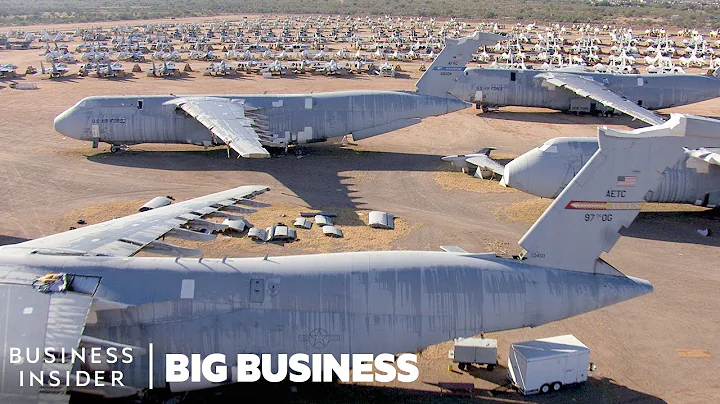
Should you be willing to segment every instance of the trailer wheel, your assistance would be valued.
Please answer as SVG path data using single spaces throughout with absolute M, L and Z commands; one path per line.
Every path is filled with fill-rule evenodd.
M 496 366 L 492 364 L 488 364 L 487 366 L 487 370 L 489 371 L 493 371 L 495 367 Z
M 548 393 L 550 390 L 550 385 L 546 384 L 543 384 L 540 389 L 541 393 Z
M 552 385 L 553 392 L 554 391 L 559 391 L 561 388 L 562 387 L 562 383 L 558 382 L 554 382 Z

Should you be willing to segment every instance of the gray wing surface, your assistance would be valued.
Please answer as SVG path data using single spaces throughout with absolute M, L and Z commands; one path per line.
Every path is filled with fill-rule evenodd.
M 480 155 L 474 156 L 465 160 L 469 163 L 479 167 L 480 168 L 490 170 L 499 175 L 503 175 L 504 170 L 504 166 L 491 159 L 491 158 L 485 155 Z
M 720 166 L 720 148 L 697 148 L 699 149 L 687 150 L 690 156 L 701 160 L 711 164 Z
M 156 240 L 165 235 L 174 235 L 196 239 L 213 239 L 215 235 L 197 232 L 185 228 L 190 227 L 212 228 L 218 230 L 228 227 L 219 223 L 202 220 L 204 216 L 221 211 L 237 203 L 250 204 L 247 200 L 270 189 L 266 187 L 253 185 L 240 187 L 146 211 L 77 229 L 40 238 L 17 244 L 0 247 L 3 252 L 33 253 L 57 255 L 63 254 L 78 255 L 93 255 L 131 257 L 144 248 L 156 252 L 168 250 L 179 255 L 186 253 L 194 254 L 196 251 L 185 251 L 179 247 Z
M 181 99 L 172 101 L 180 108 L 210 130 L 215 135 L 244 158 L 269 158 L 270 154 L 259 141 L 260 135 L 252 128 L 253 120 L 245 116 L 245 107 L 241 104 L 227 99 L 217 98 L 208 98 L 204 99 Z
M 606 86 L 591 79 L 579 75 L 568 73 L 557 73 L 551 72 L 538 75 L 538 77 L 542 78 L 548 83 L 558 87 L 567 89 L 583 97 L 589 98 L 601 103 L 606 106 L 622 112 L 651 125 L 659 125 L 666 121 L 657 114 L 644 108 L 621 96 L 609 90 Z
M 37 348 L 46 348 L 61 352 L 63 347 L 67 353 L 78 347 L 92 302 L 92 296 L 79 293 L 41 293 L 29 285 L 0 284 L 0 302 L 6 310 L 0 310 L 0 323 L 8 326 L 0 329 L 0 339 L 3 343 L 0 352 L 0 359 L 3 375 L 0 385 L 0 403 L 67 403 L 70 397 L 63 388 L 40 387 L 36 384 L 29 386 L 27 373 L 39 374 L 42 370 L 45 374 L 56 370 L 64 381 L 65 373 L 73 368 L 72 362 L 61 363 L 27 362 L 16 364 L 10 363 L 9 348 L 20 348 L 24 353 L 26 348 L 30 348 L 32 353 Z M 25 371 L 25 381 L 22 387 L 20 381 L 20 369 Z

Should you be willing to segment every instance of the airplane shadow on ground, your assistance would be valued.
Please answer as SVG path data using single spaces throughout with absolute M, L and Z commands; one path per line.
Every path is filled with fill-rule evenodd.
M 640 392 L 618 384 L 612 379 L 604 377 L 596 377 L 589 375 L 587 382 L 583 383 L 565 386 L 560 391 L 547 394 L 537 394 L 524 396 L 511 386 L 507 376 L 508 370 L 506 366 L 498 364 L 493 371 L 489 371 L 483 366 L 472 365 L 472 369 L 466 372 L 476 378 L 491 382 L 499 386 L 493 390 L 475 389 L 473 394 L 479 398 L 494 402 L 503 402 L 519 400 L 530 403 L 576 403 L 580 402 L 597 403 L 638 402 L 656 404 L 666 403 L 667 402 L 657 397 Z
M 694 211 L 641 212 L 629 228 L 623 228 L 620 232 L 622 236 L 679 243 L 704 245 L 720 247 L 720 209 L 710 209 L 705 211 Z M 707 237 L 702 235 L 696 231 L 707 229 L 711 232 Z
M 117 166 L 143 168 L 174 171 L 250 171 L 266 173 L 287 187 L 310 209 L 324 210 L 332 207 L 358 209 L 365 208 L 364 203 L 354 196 L 354 178 L 342 174 L 348 171 L 395 171 L 400 172 L 414 171 L 435 172 L 442 163 L 440 155 L 411 154 L 369 151 L 357 151 L 334 144 L 316 145 L 302 149 L 308 153 L 299 158 L 291 153 L 267 159 L 236 159 L 237 154 L 232 151 L 232 157 L 228 159 L 226 150 L 222 148 L 192 151 L 141 151 L 138 147 L 126 152 L 96 154 L 88 157 L 89 161 Z M 347 225 L 360 225 L 359 218 L 357 223 L 343 223 Z
M 569 113 L 564 113 L 557 111 L 535 112 L 507 111 L 502 110 L 498 111 L 481 113 L 475 115 L 482 118 L 522 122 L 557 124 L 579 124 L 600 126 L 605 125 L 624 125 L 634 129 L 651 126 L 649 124 L 632 118 L 626 115 L 615 115 L 611 117 L 598 117 L 590 115 L 577 115 Z
M 0 246 L 6 245 L 15 244 L 31 240 L 29 239 L 23 238 L 5 235 L 0 235 Z
M 288 382 L 272 383 L 265 382 L 245 383 L 237 383 L 203 391 L 193 391 L 184 395 L 182 400 L 176 402 L 183 404 L 233 404 L 244 398 L 254 396 L 263 398 L 262 402 L 313 403 L 366 403 L 370 404 L 385 403 L 405 403 L 412 404 L 435 403 L 500 403 L 504 402 L 521 403 L 602 403 L 633 402 L 652 404 L 662 404 L 666 402 L 660 398 L 636 391 L 615 383 L 611 378 L 596 378 L 591 376 L 586 383 L 566 387 L 558 392 L 525 396 L 514 390 L 508 390 L 506 376 L 502 381 L 502 385 L 495 389 L 475 389 L 470 393 L 458 393 L 442 392 L 437 382 L 424 382 L 431 390 L 424 390 L 376 385 L 336 383 L 292 383 Z M 138 402 L 130 399 L 100 399 L 89 396 L 76 396 L 71 400 L 71 404 L 93 404 L 97 403 L 126 404 Z M 499 377 L 506 374 L 505 367 L 500 367 L 491 372 Z
M 299 158 L 291 153 L 267 159 L 236 159 L 233 151 L 229 160 L 225 148 L 201 149 L 186 151 L 143 151 L 140 146 L 133 146 L 130 151 L 114 153 L 103 152 L 86 157 L 91 161 L 108 165 L 174 171 L 249 171 L 266 173 L 288 188 L 300 199 L 298 203 L 307 205 L 308 209 L 348 208 L 355 209 L 369 208 L 356 195 L 354 178 L 341 173 L 349 171 L 370 172 L 374 171 L 410 172 L 436 172 L 443 163 L 440 155 L 415 154 L 374 151 L 358 151 L 335 144 L 324 144 L 303 148 L 306 154 Z M 720 228 L 718 221 L 719 211 L 701 212 L 642 212 L 630 227 L 622 230 L 621 234 L 628 237 L 714 246 L 720 246 Z M 695 231 L 706 228 L 711 230 L 711 235 L 706 238 Z M 362 225 L 359 220 L 355 223 L 341 223 L 345 225 Z

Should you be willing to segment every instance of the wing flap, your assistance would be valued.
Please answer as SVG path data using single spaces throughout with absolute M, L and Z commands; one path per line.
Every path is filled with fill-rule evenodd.
M 243 202 L 259 194 L 266 192 L 269 188 L 262 186 L 242 186 L 236 188 L 142 212 L 128 216 L 17 244 L 0 247 L 5 251 L 23 254 L 36 253 L 55 255 L 63 254 L 80 255 L 129 256 L 134 255 L 159 238 L 167 234 L 178 233 L 185 237 L 193 236 L 195 232 L 180 228 L 193 222 L 208 227 L 208 223 L 199 221 L 201 217 L 220 211 L 231 211 L 235 204 Z M 198 239 L 210 239 L 210 234 L 196 234 Z
M 259 141 L 259 134 L 252 128 L 253 120 L 245 116 L 244 108 L 242 104 L 232 102 L 225 99 L 191 99 L 176 100 L 177 106 L 194 118 L 235 151 L 241 156 L 247 158 L 269 158 L 270 154 Z
M 536 76 L 543 79 L 548 83 L 560 88 L 564 88 L 577 94 L 582 97 L 589 98 L 601 103 L 606 106 L 622 112 L 651 125 L 658 125 L 666 122 L 663 118 L 656 114 L 609 90 L 606 86 L 591 79 L 576 74 L 548 72 Z

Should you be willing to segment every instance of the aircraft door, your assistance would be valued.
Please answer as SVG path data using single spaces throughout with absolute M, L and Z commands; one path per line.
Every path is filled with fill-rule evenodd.
M 260 278 L 254 278 L 250 280 L 250 288 L 249 301 L 253 303 L 261 303 L 264 301 L 265 293 L 265 280 Z
M 99 142 L 99 135 L 100 137 L 99 130 L 99 125 L 97 124 L 93 124 L 91 128 L 91 132 L 93 141 L 92 148 L 98 148 Z
M 577 382 L 578 364 L 580 357 L 579 355 L 571 355 L 566 358 L 565 374 L 563 382 L 564 385 L 575 383 Z

